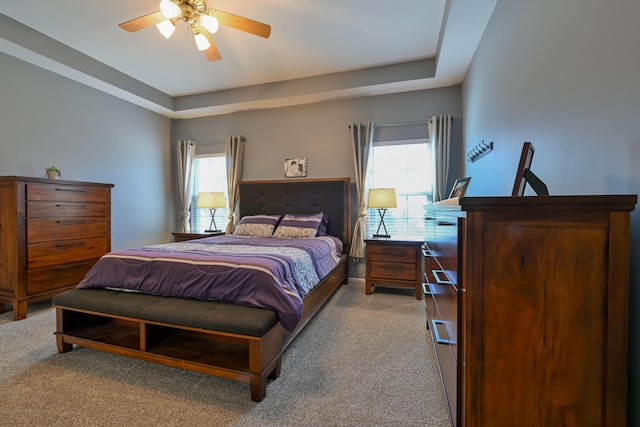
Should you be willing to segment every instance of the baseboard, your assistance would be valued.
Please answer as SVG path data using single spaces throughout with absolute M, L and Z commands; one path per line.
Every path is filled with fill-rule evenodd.
M 366 282 L 364 278 L 348 277 L 348 284 L 362 285 L 363 287 L 366 283 Z

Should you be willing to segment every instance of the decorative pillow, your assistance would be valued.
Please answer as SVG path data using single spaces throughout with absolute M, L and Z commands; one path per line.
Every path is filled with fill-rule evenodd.
M 317 236 L 322 236 L 327 235 L 327 231 L 329 219 L 329 216 L 323 212 L 323 216 L 318 230 Z
M 280 215 L 255 215 L 253 216 L 246 216 L 241 219 L 235 229 L 233 235 L 257 237 L 268 237 L 272 236 L 274 230 L 280 219 Z
M 296 238 L 301 237 L 315 237 L 318 233 L 324 214 L 322 212 L 313 215 L 299 214 L 285 214 L 275 231 L 273 235 L 276 237 Z

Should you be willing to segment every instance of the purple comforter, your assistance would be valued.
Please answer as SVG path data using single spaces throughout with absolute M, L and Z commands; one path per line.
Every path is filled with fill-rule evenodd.
M 302 313 L 303 298 L 337 265 L 342 249 L 342 242 L 335 237 L 325 236 L 310 238 L 257 238 L 237 236 L 219 236 L 196 240 L 141 247 L 110 252 L 102 257 L 79 284 L 78 288 L 101 288 L 122 289 L 156 295 L 214 300 L 275 310 L 283 327 L 292 332 Z

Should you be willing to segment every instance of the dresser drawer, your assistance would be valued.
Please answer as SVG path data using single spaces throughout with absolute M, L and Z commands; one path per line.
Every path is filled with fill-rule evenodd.
M 368 243 L 366 248 L 368 258 L 373 261 L 401 262 L 408 263 L 415 263 L 416 259 L 416 248 L 404 246 L 384 245 L 377 245 Z
M 431 287 L 436 307 L 436 310 L 439 315 L 442 322 L 442 326 L 445 330 L 454 355 L 457 361 L 458 325 L 458 295 L 454 285 L 447 285 L 433 284 Z
M 27 200 L 43 200 L 66 201 L 97 202 L 107 202 L 109 198 L 109 194 L 110 190 L 107 188 L 95 187 L 54 184 L 27 183 L 26 188 L 26 196 Z
M 36 268 L 63 263 L 67 263 L 82 260 L 99 257 L 107 252 L 107 237 L 98 237 L 78 240 L 69 240 L 39 243 L 32 244 L 28 245 L 27 256 L 28 261 L 27 268 Z
M 416 263 L 411 264 L 388 262 L 377 262 L 370 264 L 370 269 L 369 276 L 374 279 L 377 278 L 401 280 L 415 281 L 418 273 Z
M 34 243 L 51 241 L 56 240 L 67 240 L 106 236 L 107 232 L 107 222 L 105 218 L 93 217 L 89 218 L 85 217 L 69 219 L 43 218 L 27 218 L 27 237 L 28 243 Z
M 65 287 L 77 285 L 84 277 L 90 268 L 99 260 L 95 258 L 87 260 L 71 263 L 61 264 L 53 266 L 27 270 L 27 290 L 29 294 L 32 294 L 49 291 Z
M 58 201 L 28 201 L 26 215 L 31 218 L 38 217 L 81 217 L 85 216 L 89 217 L 102 216 L 106 216 L 108 213 L 107 205 L 104 203 L 90 203 L 80 202 Z

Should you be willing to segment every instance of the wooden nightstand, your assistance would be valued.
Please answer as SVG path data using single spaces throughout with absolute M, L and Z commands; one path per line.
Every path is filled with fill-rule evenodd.
M 208 237 L 224 235 L 225 233 L 223 230 L 218 232 L 197 233 L 175 232 L 172 233 L 175 242 L 180 242 L 190 240 L 206 238 Z
M 421 299 L 422 292 L 421 287 L 423 275 L 423 255 L 422 248 L 424 243 L 423 239 L 415 238 L 374 238 L 365 240 L 366 246 L 366 294 L 370 295 L 374 285 L 380 285 L 415 289 L 416 299 Z

